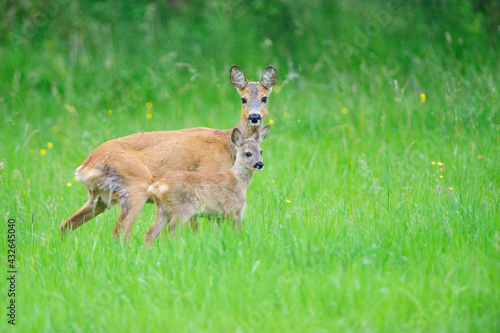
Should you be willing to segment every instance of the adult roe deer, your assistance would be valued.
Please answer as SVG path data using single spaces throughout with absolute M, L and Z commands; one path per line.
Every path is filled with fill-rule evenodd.
M 233 165 L 236 157 L 236 148 L 231 142 L 231 130 L 219 130 L 200 127 L 173 131 L 164 131 L 140 133 L 108 141 L 96 148 L 76 170 L 76 178 L 86 186 L 89 199 L 77 212 L 60 225 L 62 236 L 70 228 L 74 230 L 117 203 L 120 205 L 120 213 L 112 232 L 115 238 L 120 237 L 126 242 L 131 229 L 143 206 L 149 198 L 147 190 L 155 178 L 172 171 L 191 171 L 205 173 L 218 173 L 226 171 Z M 240 118 L 237 127 L 246 139 L 260 130 L 263 120 L 268 116 L 267 99 L 277 81 L 277 72 L 273 66 L 268 66 L 263 73 L 260 82 L 249 82 L 239 67 L 233 65 L 230 70 L 230 81 L 240 94 L 242 105 Z
M 208 174 L 185 171 L 170 172 L 160 177 L 149 187 L 148 192 L 154 198 L 156 206 L 156 217 L 154 223 L 144 236 L 144 243 L 150 245 L 158 235 L 169 220 L 168 229 L 174 229 L 178 222 L 185 223 L 196 218 L 201 215 L 208 216 L 223 217 L 227 219 L 232 218 L 236 226 L 241 229 L 242 214 L 246 204 L 246 193 L 255 170 L 262 170 L 264 166 L 262 159 L 262 151 L 259 145 L 264 141 L 271 125 L 267 125 L 249 139 L 245 140 L 239 128 L 234 128 L 231 137 L 232 144 L 237 148 L 236 157 L 233 167 L 226 172 L 213 174 Z

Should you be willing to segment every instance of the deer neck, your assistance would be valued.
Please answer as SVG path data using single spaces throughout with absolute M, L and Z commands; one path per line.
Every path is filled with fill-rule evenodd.
M 259 126 L 251 126 L 248 121 L 248 120 L 243 117 L 241 117 L 237 126 L 237 128 L 241 131 L 245 138 L 246 139 L 250 138 L 253 135 L 260 130 L 262 126 L 262 121 Z
M 248 188 L 252 179 L 254 172 L 253 170 L 250 170 L 246 168 L 242 165 L 236 160 L 235 163 L 231 169 L 229 170 L 234 176 L 238 182 L 243 188 L 245 193 Z

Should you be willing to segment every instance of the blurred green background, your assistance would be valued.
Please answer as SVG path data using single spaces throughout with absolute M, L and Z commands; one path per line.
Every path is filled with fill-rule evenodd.
M 344 90 L 337 74 L 347 75 L 351 80 L 396 79 L 414 79 L 423 86 L 426 73 L 433 70 L 432 66 L 443 66 L 445 70 L 467 72 L 469 65 L 478 69 L 489 66 L 497 68 L 500 15 L 500 5 L 495 0 L 399 1 L 203 1 L 73 1 L 61 0 L 39 1 L 5 1 L 1 8 L 0 39 L 2 47 L 1 90 L 33 94 L 50 91 L 67 104 L 91 89 L 105 89 L 106 93 L 95 102 L 105 107 L 120 100 L 128 108 L 135 106 L 127 98 L 152 98 L 162 101 L 182 82 L 192 82 L 199 86 L 227 76 L 229 64 L 237 64 L 253 76 L 269 63 L 279 68 L 281 82 L 287 78 L 291 81 L 297 76 L 316 83 L 335 84 L 337 95 Z M 373 66 L 380 67 L 380 78 L 366 77 L 364 70 Z

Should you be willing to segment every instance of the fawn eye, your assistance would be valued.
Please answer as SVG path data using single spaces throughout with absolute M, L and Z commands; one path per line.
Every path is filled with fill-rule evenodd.
M 262 149 L 260 152 L 261 156 L 263 153 Z
M 247 103 L 247 99 L 245 98 L 241 98 L 242 103 L 245 104 Z
M 262 97 L 261 101 L 264 103 L 268 102 L 267 101 L 267 97 L 265 96 L 263 97 Z
M 247 152 L 244 154 L 248 157 L 251 157 L 253 155 L 249 152 Z

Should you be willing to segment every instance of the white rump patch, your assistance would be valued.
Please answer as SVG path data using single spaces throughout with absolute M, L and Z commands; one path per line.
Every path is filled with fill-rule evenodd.
M 159 188 L 159 193 L 162 194 L 163 194 L 168 191 L 169 187 L 168 185 L 161 185 Z
M 165 184 L 163 184 L 156 182 L 148 188 L 147 192 L 149 195 L 153 195 L 158 196 L 164 194 L 169 188 L 169 186 Z
M 154 184 L 150 186 L 147 190 L 148 195 L 152 195 L 154 190 Z
M 94 183 L 96 179 L 102 176 L 102 172 L 100 170 L 93 168 L 85 172 L 81 166 L 76 169 L 75 176 L 75 178 L 79 181 L 85 184 L 87 184 Z

